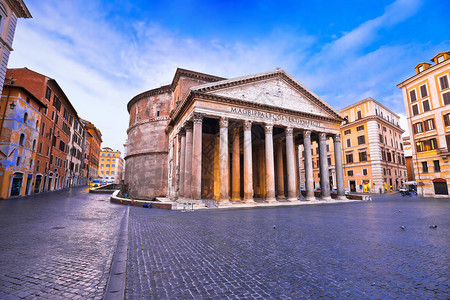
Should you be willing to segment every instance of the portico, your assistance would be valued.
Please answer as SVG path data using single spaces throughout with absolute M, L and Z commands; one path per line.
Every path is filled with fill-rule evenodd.
M 345 199 L 339 129 L 342 120 L 338 113 L 322 100 L 281 70 L 276 70 L 271 72 L 209 84 L 202 85 L 191 89 L 182 102 L 174 111 L 168 128 L 170 140 L 178 140 L 174 143 L 177 147 L 169 160 L 178 175 L 175 180 L 169 177 L 169 198 L 173 199 L 198 201 L 208 199 L 216 200 L 217 205 L 224 206 L 239 202 L 253 205 L 260 201 L 275 203 L 279 201 L 332 201 L 330 194 L 329 163 L 327 157 L 326 140 L 333 138 L 336 158 L 334 169 L 336 174 L 337 198 Z M 314 197 L 314 186 L 312 173 L 311 144 L 314 140 L 318 142 L 320 150 L 319 164 L 321 172 L 320 183 L 321 197 Z M 306 172 L 304 177 L 305 195 L 301 197 L 299 182 L 299 168 L 302 164 Z M 304 152 L 296 156 L 296 150 L 300 144 L 304 148 Z

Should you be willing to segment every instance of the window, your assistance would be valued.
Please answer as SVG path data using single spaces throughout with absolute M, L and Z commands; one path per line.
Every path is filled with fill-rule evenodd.
M 105 153 L 100 154 L 103 156 L 105 156 Z
M 45 122 L 42 122 L 41 131 L 41 135 L 44 136 L 45 130 Z
M 449 87 L 448 78 L 447 76 L 443 76 L 439 78 L 440 88 L 442 90 L 448 89 Z
M 412 90 L 409 92 L 410 96 L 410 102 L 414 102 L 417 101 L 416 94 L 415 90 Z
M 386 151 L 387 153 L 387 161 L 389 162 L 393 161 L 392 160 L 391 152 L 390 151 Z
M 424 98 L 428 96 L 427 88 L 425 84 L 421 86 L 420 85 L 420 89 L 421 97 Z
M 53 105 L 59 113 L 61 106 L 61 102 L 57 96 L 55 95 L 53 99 Z
M 63 116 L 66 121 L 68 121 L 69 117 L 69 113 L 65 107 L 64 109 Z
M 416 143 L 416 148 L 417 152 L 422 152 L 434 150 L 437 148 L 437 142 L 436 138 L 432 138 L 432 139 L 420 141 Z
M 380 145 L 381 144 L 383 143 L 383 138 L 382 134 L 379 134 Z
M 357 111 L 357 117 L 358 121 L 360 119 L 362 119 L 362 113 L 359 109 L 359 111 Z
M 435 160 L 433 161 L 434 167 L 434 171 L 436 172 L 440 172 L 440 167 L 439 160 Z
M 63 152 L 65 151 L 65 143 L 61 140 L 60 139 L 59 150 Z
M 428 173 L 428 169 L 427 162 L 422 162 L 422 165 L 423 173 Z
M 16 160 L 16 166 L 20 166 L 21 158 L 19 155 Z
M 444 61 L 444 56 L 442 55 L 437 58 L 437 63 L 440 63 Z
M 100 164 L 100 167 L 104 167 L 104 164 Z
M 423 111 L 425 112 L 430 110 L 430 107 L 429 100 L 426 100 L 422 102 L 423 107 Z
M 51 95 L 51 90 L 48 86 L 46 90 L 46 94 L 45 98 L 49 101 L 50 101 Z
M 352 134 L 351 133 L 351 129 L 346 130 L 344 131 L 344 135 Z
M 111 166 L 108 164 L 106 164 L 106 167 L 109 168 Z
M 367 160 L 367 152 L 365 151 L 360 151 L 359 154 L 359 161 L 362 162 L 366 162 Z
M 444 101 L 444 105 L 446 105 L 450 104 L 450 92 L 449 92 L 442 94 L 442 96 Z
M 113 164 L 110 166 L 114 168 L 115 166 L 115 164 Z M 329 165 L 331 165 L 331 159 L 329 162 Z
M 20 135 L 19 144 L 20 146 L 24 146 L 24 142 L 25 136 L 23 133 Z
M 43 145 L 41 141 L 39 144 L 38 153 L 42 153 L 42 145 Z
M 109 152 L 107 156 L 110 156 L 110 154 Z
M 386 132 L 387 131 L 385 126 L 383 126 L 383 131 Z
M 363 135 L 359 136 L 358 137 L 358 145 L 366 144 L 365 143 L 365 136 Z
M 363 169 L 362 172 L 363 175 L 366 176 L 368 175 L 368 170 L 367 169 Z
M 348 170 L 347 173 L 349 177 L 352 177 L 354 174 L 353 170 Z
M 415 115 L 419 114 L 418 107 L 417 105 L 412 105 L 412 109 L 413 115 Z
M 423 132 L 422 122 L 418 122 L 418 123 L 413 124 L 413 130 L 415 134 L 418 134 Z
M 353 154 L 351 151 L 350 153 L 346 153 L 346 159 L 347 163 L 353 163 Z
M 116 173 L 113 171 L 111 171 L 111 175 L 114 175 Z
M 347 145 L 347 147 L 351 147 L 351 139 L 347 139 L 346 141 Z
M 445 127 L 446 126 L 450 126 L 450 113 L 446 114 L 443 116 L 444 120 Z
M 105 160 L 108 161 L 110 161 L 110 159 Z
M 32 147 L 33 152 L 35 150 L 36 140 L 33 140 Z
M 429 119 L 424 122 L 425 131 L 429 131 L 435 129 L 434 119 Z
M 357 129 L 356 127 L 357 131 L 363 131 L 364 129 L 364 125 L 360 125 L 362 126 L 358 126 Z
M 25 123 L 26 125 L 28 118 L 28 113 L 25 112 L 24 115 L 23 119 L 23 123 Z

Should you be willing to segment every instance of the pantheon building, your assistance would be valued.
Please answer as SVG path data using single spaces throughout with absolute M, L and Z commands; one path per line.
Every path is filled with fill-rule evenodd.
M 127 133 L 125 181 L 128 185 L 130 196 L 137 199 L 152 199 L 156 197 L 166 197 L 172 200 L 197 202 L 213 200 L 219 206 L 231 205 L 236 202 L 252 205 L 259 202 L 331 200 L 331 187 L 336 187 L 339 200 L 345 198 L 339 127 L 343 120 L 338 112 L 302 84 L 281 69 L 258 74 L 229 79 L 178 68 L 171 84 L 144 92 L 131 99 L 127 106 L 130 117 Z M 311 144 L 315 140 L 319 146 L 320 183 L 314 183 Z M 334 142 L 335 159 L 333 167 L 327 154 L 327 142 L 330 138 Z M 320 197 L 314 196 L 314 187 L 320 184 Z M 301 167 L 305 169 L 304 176 L 299 172 Z M 331 168 L 335 174 L 330 174 Z

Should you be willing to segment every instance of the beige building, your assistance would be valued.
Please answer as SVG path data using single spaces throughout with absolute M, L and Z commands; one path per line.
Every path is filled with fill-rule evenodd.
M 32 17 L 25 4 L 23 0 L 0 0 L 0 56 L 1 60 L 0 73 L 0 95 L 2 90 L 10 54 L 13 50 L 12 46 L 17 22 L 18 18 L 30 18 Z
M 450 52 L 440 52 L 431 59 L 432 63 L 420 63 L 415 67 L 416 74 L 400 83 L 396 86 L 402 89 L 411 139 L 412 161 L 414 168 L 414 175 L 418 188 L 418 194 L 422 196 L 449 197 L 450 173 L 450 164 L 449 160 L 450 154 Z
M 399 126 L 399 117 L 379 102 L 371 98 L 367 98 L 340 110 L 341 115 L 344 121 L 340 128 L 343 166 L 344 170 L 344 182 L 346 191 L 354 193 L 382 193 L 397 189 L 407 181 L 407 174 L 401 136 L 404 131 Z M 329 166 L 330 182 L 332 187 L 336 188 L 335 155 L 334 146 L 331 141 L 327 141 L 327 157 Z M 314 186 L 319 189 L 320 185 L 319 150 L 318 144 L 314 142 L 312 146 L 312 164 L 314 168 Z M 301 168 L 302 178 L 305 171 Z M 303 153 L 303 147 L 300 152 Z
M 99 173 L 98 175 L 101 182 L 112 183 L 119 183 L 123 178 L 123 160 L 121 157 L 121 153 L 119 150 L 115 151 L 111 148 L 105 146 L 100 153 Z
M 345 198 L 339 128 L 343 119 L 338 112 L 296 80 L 280 69 L 264 73 L 228 79 L 178 68 L 171 84 L 147 91 L 133 98 L 128 104 L 130 118 L 127 147 L 125 181 L 129 185 L 131 197 L 144 198 L 163 196 L 181 201 L 188 199 L 192 201 L 215 200 L 218 205 L 230 205 L 235 202 L 242 202 L 251 205 L 258 201 L 274 202 L 280 200 L 296 202 L 299 198 L 299 161 L 295 151 L 300 144 L 306 149 L 304 164 L 306 171 L 305 200 L 315 200 L 311 146 L 313 141 L 318 142 L 320 155 L 319 164 L 321 171 L 321 200 L 330 200 L 329 162 L 327 158 L 326 144 L 332 140 L 335 146 L 337 198 Z

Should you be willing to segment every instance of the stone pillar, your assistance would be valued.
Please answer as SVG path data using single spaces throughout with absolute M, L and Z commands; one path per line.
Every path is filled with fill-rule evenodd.
M 184 195 L 184 190 L 185 170 L 185 164 L 186 144 L 186 132 L 184 128 L 182 128 L 179 133 L 180 139 L 180 152 L 179 173 L 179 178 L 178 197 L 183 199 Z
M 280 138 L 277 143 L 277 199 L 285 199 L 284 185 L 283 156 L 283 142 Z
M 337 199 L 340 200 L 346 200 L 345 191 L 344 179 L 342 158 L 341 147 L 340 135 L 336 134 L 333 138 L 334 139 L 334 143 L 335 165 L 336 180 L 337 190 Z
M 232 156 L 232 202 L 240 202 L 240 148 L 239 127 L 235 127 L 234 129 L 233 127 L 233 135 Z
M 184 193 L 183 197 L 187 199 L 191 199 L 191 193 L 192 171 L 192 161 L 193 139 L 193 129 L 192 122 L 188 121 L 185 126 L 186 133 L 185 162 L 184 186 Z
M 302 167 L 301 169 L 302 162 L 302 158 L 301 147 L 300 145 L 296 145 L 295 147 L 296 151 L 297 171 L 297 189 L 298 197 L 301 198 L 302 198 L 301 187 L 303 186 L 302 179 Z
M 276 202 L 275 195 L 275 176 L 274 163 L 273 140 L 273 125 L 269 124 L 265 124 L 264 128 L 265 130 L 265 152 L 266 172 L 265 176 L 266 186 L 266 202 Z
M 315 200 L 314 191 L 314 180 L 312 160 L 311 145 L 311 131 L 304 131 L 303 134 L 305 157 L 305 163 L 304 167 L 305 171 L 306 187 L 305 185 L 306 193 L 305 201 L 308 201 Z
M 253 183 L 252 160 L 252 140 L 251 135 L 252 121 L 244 121 L 244 142 L 243 146 L 244 156 L 244 203 L 255 203 L 253 199 Z
M 288 190 L 288 194 L 287 201 L 295 201 L 299 199 L 297 199 L 295 183 L 295 152 L 293 138 L 293 128 L 288 126 L 285 130 L 286 134 L 286 156 L 287 176 Z
M 326 141 L 327 141 L 326 133 L 321 132 L 323 133 L 319 133 L 319 153 L 320 167 L 320 171 L 321 177 L 320 175 L 321 185 L 321 199 L 324 200 L 331 200 L 330 193 L 329 174 L 328 165 Z
M 201 160 L 202 162 L 202 130 L 203 114 L 194 113 L 193 120 L 193 132 L 192 169 L 191 195 L 193 200 L 201 200 L 201 185 L 202 165 Z
M 221 118 L 219 122 L 220 130 L 219 158 L 219 194 L 218 205 L 229 205 L 229 165 L 228 142 L 228 118 Z

